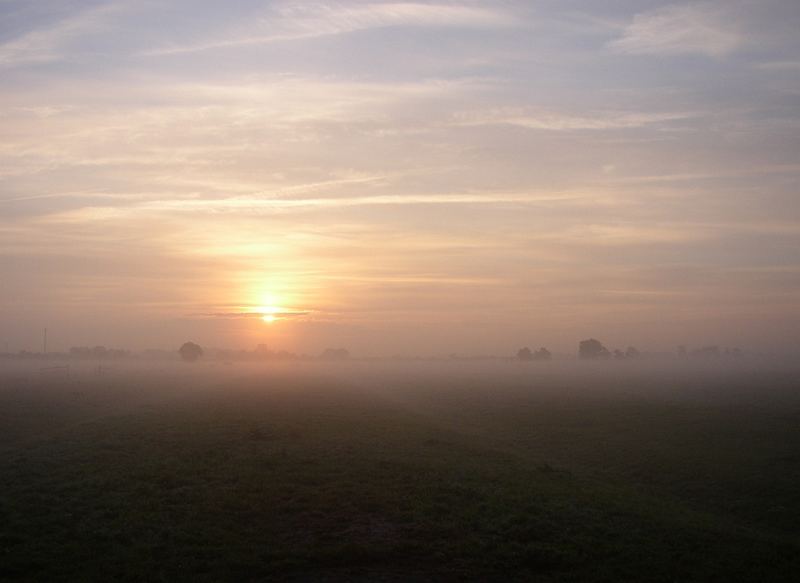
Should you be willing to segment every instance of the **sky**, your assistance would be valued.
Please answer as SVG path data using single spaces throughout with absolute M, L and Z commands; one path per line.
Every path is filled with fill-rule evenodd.
M 188 339 L 206 346 L 253 348 L 256 344 L 308 353 L 339 345 L 358 355 L 513 354 L 521 345 L 573 352 L 579 340 L 595 336 L 610 346 L 660 350 L 716 344 L 754 350 L 800 350 L 800 15 L 796 0 L 715 0 L 700 2 L 531 0 L 406 2 L 206 0 L 0 0 L 0 350 L 38 350 L 46 327 L 52 351 L 87 345 L 174 349 Z

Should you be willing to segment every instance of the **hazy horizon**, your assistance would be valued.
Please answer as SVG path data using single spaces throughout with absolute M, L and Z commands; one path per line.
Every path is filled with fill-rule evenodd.
M 44 327 L 53 352 L 83 345 L 175 349 L 187 339 L 209 347 L 252 348 L 259 344 L 303 354 L 341 346 L 360 356 L 462 353 L 510 355 L 523 346 L 573 354 L 579 340 L 596 336 L 609 347 L 672 352 L 678 344 L 734 346 L 750 351 L 800 351 L 800 4 L 791 0 L 674 2 L 505 1 L 361 2 L 190 1 L 0 0 L 0 351 L 38 350 Z

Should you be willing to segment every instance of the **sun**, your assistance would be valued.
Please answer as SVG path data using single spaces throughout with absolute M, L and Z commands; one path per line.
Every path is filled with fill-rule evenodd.
M 243 310 L 262 321 L 263 323 L 268 325 L 280 323 L 295 315 L 295 311 L 287 306 L 291 305 L 291 298 L 285 295 L 272 292 L 267 293 L 262 291 L 254 297 L 255 301 L 249 305 L 244 305 Z
M 278 320 L 279 316 L 283 311 L 280 307 L 273 305 L 267 306 L 261 306 L 256 309 L 257 313 L 261 314 L 262 321 L 269 324 L 273 323 Z

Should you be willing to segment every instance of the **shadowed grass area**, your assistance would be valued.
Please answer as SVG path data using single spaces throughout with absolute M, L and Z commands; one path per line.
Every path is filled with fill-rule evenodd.
M 0 459 L 0 576 L 7 580 L 70 581 L 446 580 L 637 581 L 789 581 L 800 569 L 796 492 L 788 489 L 798 428 L 767 422 L 771 415 L 793 415 L 798 400 L 789 394 L 748 417 L 738 405 L 715 399 L 674 402 L 615 389 L 589 394 L 578 388 L 534 391 L 512 379 L 487 388 L 480 379 L 377 382 L 373 377 L 350 383 L 339 379 L 255 374 L 203 383 L 193 392 L 137 389 L 137 379 L 108 387 L 100 381 L 84 385 L 83 396 L 52 411 L 58 391 L 13 401 L 54 430 L 32 425 L 5 442 Z M 125 412 L 103 408 L 114 393 L 132 397 Z M 737 446 L 745 436 L 763 454 L 771 452 L 768 462 Z M 776 505 L 786 512 L 767 512 Z

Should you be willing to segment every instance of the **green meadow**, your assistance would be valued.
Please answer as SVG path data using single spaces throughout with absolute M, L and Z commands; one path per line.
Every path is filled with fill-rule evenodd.
M 800 574 L 800 384 L 795 370 L 760 370 L 748 365 L 683 367 L 676 364 L 593 363 L 349 363 L 332 364 L 166 365 L 159 367 L 124 365 L 103 370 L 72 368 L 69 376 L 20 366 L 4 368 L 0 379 L 0 581 L 734 581 L 794 581 Z

